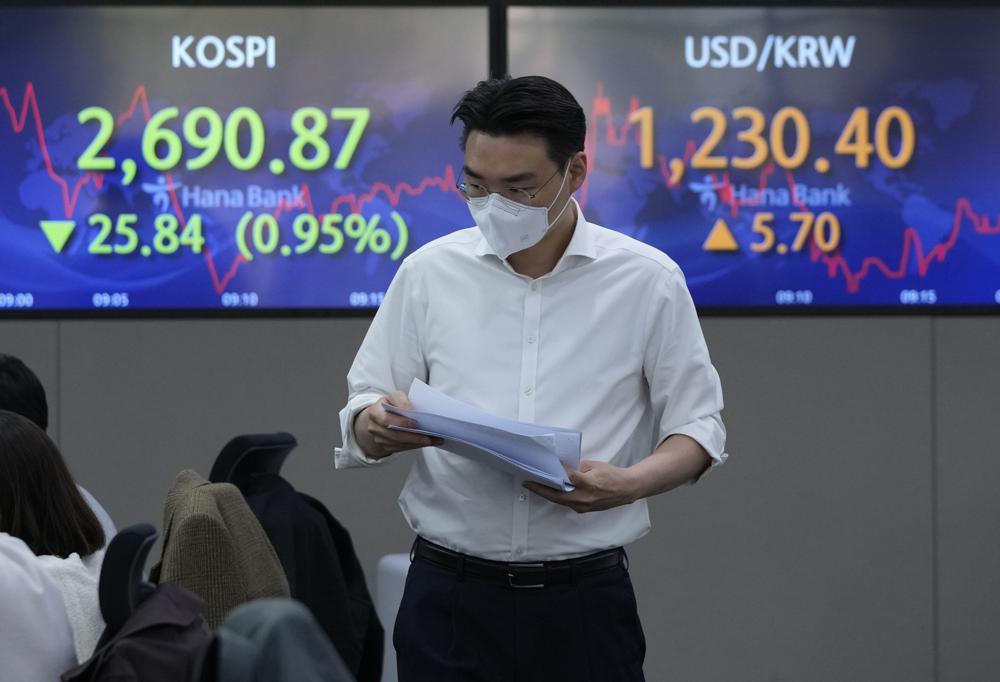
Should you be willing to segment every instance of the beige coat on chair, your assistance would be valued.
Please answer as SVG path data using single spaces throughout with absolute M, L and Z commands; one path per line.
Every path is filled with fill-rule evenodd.
M 166 499 L 164 515 L 164 544 L 161 562 L 153 571 L 152 579 L 162 583 L 169 582 L 177 583 L 197 594 L 206 602 L 205 619 L 212 628 L 218 627 L 234 607 L 246 602 L 263 597 L 290 597 L 286 576 L 271 544 L 238 488 L 229 483 L 209 483 L 193 470 L 184 470 L 178 476 Z

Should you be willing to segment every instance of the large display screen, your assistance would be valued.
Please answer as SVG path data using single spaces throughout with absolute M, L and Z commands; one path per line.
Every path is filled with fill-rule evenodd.
M 589 115 L 589 181 L 578 197 L 589 220 L 630 234 L 665 251 L 681 265 L 699 307 L 780 310 L 791 307 L 881 309 L 985 307 L 1000 305 L 1000 93 L 999 10 L 995 8 L 522 8 L 509 12 L 509 50 L 512 74 L 543 73 L 565 84 L 583 104 Z
M 462 158 L 449 114 L 459 96 L 487 73 L 487 9 L 472 7 L 217 7 L 0 8 L 0 315 L 249 311 L 373 311 L 403 257 L 428 241 L 472 223 L 454 183 Z M 756 311 L 1000 308 L 1000 138 L 999 57 L 992 40 L 1000 29 L 1000 8 L 975 8 L 568 8 L 513 7 L 508 11 L 510 73 L 544 74 L 566 84 L 588 111 L 588 182 L 577 196 L 588 219 L 636 237 L 668 253 L 683 269 L 701 310 Z
M 340 310 L 377 307 L 401 259 L 425 242 L 472 223 L 466 206 L 453 184 L 461 161 L 457 130 L 449 125 L 450 111 L 463 92 L 487 75 L 487 12 L 485 8 L 346 8 L 288 7 L 262 8 L 0 8 L 0 312 L 219 310 L 235 308 Z

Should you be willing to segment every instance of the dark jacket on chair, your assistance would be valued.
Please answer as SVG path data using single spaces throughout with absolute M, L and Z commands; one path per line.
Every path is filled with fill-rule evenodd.
M 319 501 L 296 490 L 277 474 L 258 474 L 243 487 L 247 502 L 260 521 L 286 571 L 292 596 L 307 605 L 333 643 L 345 663 L 359 682 L 378 682 L 381 678 L 384 632 L 378 618 L 348 532 Z
M 161 585 L 141 602 L 119 631 L 110 636 L 105 632 L 91 658 L 61 676 L 62 682 L 197 682 L 202 679 L 202 667 L 213 636 L 201 614 L 204 604 L 198 597 L 177 585 Z

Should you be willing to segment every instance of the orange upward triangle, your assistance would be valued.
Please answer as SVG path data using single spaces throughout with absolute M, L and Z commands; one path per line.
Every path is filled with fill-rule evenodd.
M 724 219 L 719 218 L 714 225 L 708 237 L 703 244 L 703 250 L 710 251 L 739 251 L 740 247 L 729 228 Z

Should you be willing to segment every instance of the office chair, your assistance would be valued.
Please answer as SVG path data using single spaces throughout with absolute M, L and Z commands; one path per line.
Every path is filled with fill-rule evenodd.
M 143 580 L 143 570 L 149 553 L 157 537 L 157 532 L 153 526 L 147 523 L 140 523 L 121 529 L 109 543 L 102 566 L 99 581 L 99 604 L 109 635 L 117 632 L 133 613 L 140 602 L 154 590 L 154 585 Z
M 214 483 L 229 482 L 244 491 L 247 482 L 255 475 L 265 473 L 279 474 L 282 466 L 288 455 L 298 444 L 294 436 L 286 431 L 275 433 L 251 434 L 235 436 L 224 446 L 217 457 L 210 473 L 209 480 Z

